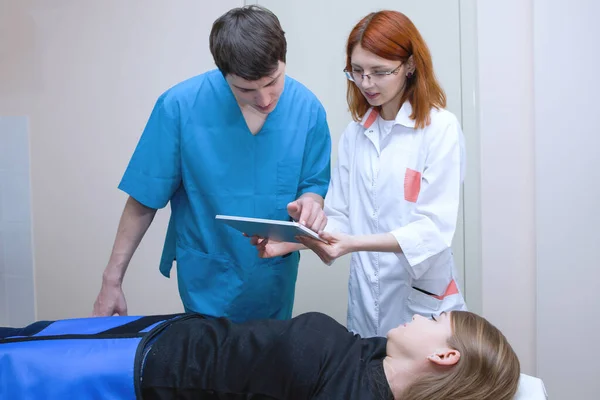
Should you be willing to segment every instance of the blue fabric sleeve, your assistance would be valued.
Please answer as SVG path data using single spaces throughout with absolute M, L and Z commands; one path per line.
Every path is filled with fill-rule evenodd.
M 180 142 L 179 119 L 179 108 L 176 100 L 164 93 L 157 101 L 122 179 L 118 187 L 145 206 L 156 209 L 165 207 L 181 182 Z
M 310 130 L 308 134 L 302 166 L 300 183 L 298 189 L 297 198 L 306 193 L 314 193 L 319 195 L 324 198 L 327 192 L 330 178 L 331 139 L 325 111 L 319 103 L 316 117 L 316 121 L 314 125 Z

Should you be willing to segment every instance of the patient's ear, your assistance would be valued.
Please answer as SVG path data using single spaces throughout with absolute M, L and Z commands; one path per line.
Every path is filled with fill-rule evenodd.
M 441 349 L 437 351 L 433 354 L 427 357 L 428 360 L 433 363 L 440 366 L 452 366 L 457 364 L 461 356 L 459 350 L 451 349 Z

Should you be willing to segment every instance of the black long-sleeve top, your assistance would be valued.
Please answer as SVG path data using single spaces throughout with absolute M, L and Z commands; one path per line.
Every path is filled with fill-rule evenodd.
M 353 399 L 368 400 L 393 398 L 383 371 L 382 361 L 385 356 L 386 338 L 363 338 L 350 332 L 330 317 L 319 313 L 307 313 L 287 321 L 265 320 L 235 324 L 225 319 L 190 319 L 174 324 L 152 344 L 144 363 L 141 386 L 144 399 L 209 399 L 246 400 Z

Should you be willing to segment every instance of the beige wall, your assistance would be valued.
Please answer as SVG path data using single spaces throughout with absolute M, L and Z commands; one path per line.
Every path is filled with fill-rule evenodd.
M 155 100 L 162 91 L 177 82 L 214 66 L 208 47 L 208 36 L 212 22 L 227 9 L 244 4 L 241 0 L 215 1 L 178 0 L 176 6 L 162 0 L 136 1 L 11 1 L 2 1 L 2 48 L 10 56 L 2 59 L 0 91 L 0 115 L 26 115 L 30 117 L 32 196 L 37 316 L 40 320 L 90 315 L 126 196 L 116 188 Z M 144 314 L 182 311 L 177 292 L 176 279 L 164 279 L 157 271 L 169 210 L 159 212 L 131 264 L 124 285 L 130 312 Z

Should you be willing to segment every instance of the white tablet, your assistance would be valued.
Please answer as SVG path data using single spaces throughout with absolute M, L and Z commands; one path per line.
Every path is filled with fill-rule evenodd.
M 249 236 L 257 236 L 283 242 L 297 242 L 295 236 L 308 236 L 320 240 L 322 240 L 317 233 L 306 227 L 296 222 L 254 218 L 233 216 L 221 215 L 217 215 L 216 218 L 224 223 Z

